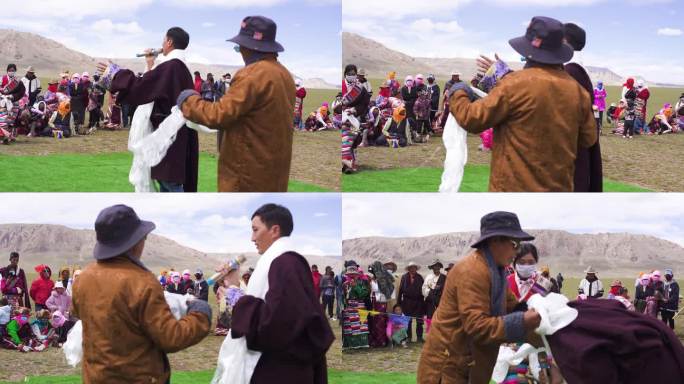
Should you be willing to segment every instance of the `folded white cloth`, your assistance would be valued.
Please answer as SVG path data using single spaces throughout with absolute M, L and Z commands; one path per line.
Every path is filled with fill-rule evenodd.
M 492 381 L 499 383 L 505 379 L 511 366 L 516 366 L 522 362 L 525 358 L 528 358 L 530 370 L 535 378 L 538 379 L 541 368 L 539 362 L 538 353 L 544 351 L 544 347 L 538 349 L 527 343 L 520 346 L 517 351 L 510 347 L 504 345 L 500 346 L 499 352 L 492 376 Z
M 62 347 L 64 353 L 67 360 L 68 364 L 74 367 L 80 363 L 83 357 L 83 330 L 81 320 L 78 320 L 69 332 L 66 341 Z M 194 296 L 188 294 L 184 295 L 170 293 L 164 290 L 164 297 L 174 317 L 178 320 L 187 314 L 187 301 L 194 299 Z
M 445 147 L 446 154 L 439 192 L 446 193 L 454 193 L 459 191 L 464 173 L 464 168 L 468 158 L 467 147 L 467 133 L 458 123 L 450 112 L 442 136 L 444 148 Z M 481 98 L 488 95 L 477 88 L 473 88 L 473 92 Z
M 565 327 L 571 323 L 577 318 L 578 314 L 577 310 L 568 306 L 568 298 L 563 295 L 555 293 L 550 293 L 545 296 L 538 294 L 533 295 L 527 302 L 528 308 L 534 309 L 541 315 L 541 321 L 540 326 L 534 331 L 540 335 L 552 335 L 557 331 Z

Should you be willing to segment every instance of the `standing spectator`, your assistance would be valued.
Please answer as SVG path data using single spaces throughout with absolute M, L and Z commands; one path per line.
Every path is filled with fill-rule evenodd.
M 443 90 L 444 98 L 443 105 L 443 109 L 439 123 L 439 127 L 443 130 L 446 124 L 446 122 L 450 113 L 449 100 L 447 96 L 449 91 L 453 85 L 457 84 L 462 82 L 460 78 L 461 74 L 460 71 L 454 69 L 451 73 L 451 79 L 446 82 Z
M 203 81 L 202 79 L 199 71 L 195 71 L 194 74 L 194 90 L 199 93 L 201 92 L 201 89 Z
M 70 276 L 70 272 L 69 267 L 62 267 L 59 271 L 57 278 L 57 281 L 62 281 L 64 288 L 68 287 L 71 281 Z
M 586 275 L 584 279 L 582 279 L 579 285 L 578 292 L 580 295 L 584 295 L 588 298 L 599 298 L 603 296 L 604 290 L 602 282 L 597 278 L 597 272 L 590 265 L 585 272 Z
M 186 292 L 182 292 L 181 280 L 180 273 L 176 271 L 172 271 L 171 273 L 170 271 L 170 278 L 167 282 L 166 287 L 166 291 L 170 293 L 183 294 Z
M 603 116 L 606 109 L 606 104 L 607 92 L 604 86 L 603 81 L 598 81 L 597 85 L 594 89 L 594 104 L 597 108 L 599 113 L 599 129 L 602 130 L 603 120 Z
M 0 274 L 2 277 L 2 281 L 0 284 L 0 290 L 11 306 L 15 308 L 22 307 L 31 308 L 29 297 L 29 292 L 27 286 L 27 280 L 23 269 L 18 267 L 19 257 L 20 257 L 18 252 L 11 252 L 9 258 L 10 264 L 4 268 L 0 268 Z
M 429 74 L 427 78 L 428 84 L 428 89 L 431 102 L 430 103 L 430 131 L 431 133 L 436 114 L 439 109 L 439 103 L 441 94 L 439 85 L 435 81 L 435 75 Z
M 679 296 L 680 291 L 678 283 L 674 280 L 672 269 L 665 269 L 665 278 L 666 280 L 664 284 L 665 300 L 661 308 L 661 315 L 663 322 L 667 324 L 672 329 L 674 329 L 674 315 L 678 312 Z
M 207 282 L 203 277 L 203 271 L 198 268 L 195 273 L 194 292 L 195 297 L 201 300 L 208 302 L 208 291 L 209 287 Z
M 649 130 L 648 124 L 646 124 L 648 99 L 650 98 L 650 92 L 648 88 L 642 79 L 637 82 L 637 92 L 635 102 L 636 113 L 635 126 L 635 132 L 639 134 L 652 134 Z
M 184 294 L 188 293 L 188 290 L 193 290 L 194 286 L 193 282 L 191 278 L 191 273 L 189 269 L 185 269 L 182 274 L 182 278 L 179 289 L 180 291 L 179 293 L 184 295 Z
M 28 97 L 30 106 L 34 105 L 38 96 L 42 90 L 40 80 L 36 77 L 34 69 L 31 65 L 26 69 L 26 74 L 21 80 L 24 86 L 26 94 Z
M 562 291 L 563 283 L 564 279 L 563 275 L 559 272 L 556 277 L 556 281 L 558 286 L 559 292 Z
M 368 94 L 372 95 L 373 92 L 371 84 L 367 79 L 366 76 L 366 71 L 363 67 L 358 70 L 357 78 L 360 84 L 365 88 L 368 93 Z
M 53 290 L 49 298 L 47 299 L 46 304 L 47 309 L 52 313 L 58 311 L 64 315 L 68 320 L 70 316 L 71 306 L 71 296 L 66 294 L 66 290 L 61 281 L 58 281 L 54 286 Z
M 209 73 L 208 72 L 206 81 L 203 81 L 200 92 L 202 99 L 207 101 L 214 102 L 217 100 L 213 74 Z
M 80 129 L 84 123 L 84 118 L 86 106 L 84 102 L 83 96 L 86 95 L 86 90 L 81 84 L 81 76 L 77 73 L 72 74 L 72 80 L 69 86 L 69 93 L 71 98 L 70 103 L 74 126 L 74 134 L 81 134 L 84 132 Z
M 423 342 L 423 329 L 424 303 L 422 292 L 422 288 L 424 280 L 422 276 L 416 272 L 421 267 L 414 262 L 410 262 L 406 268 L 406 272 L 401 278 L 398 294 L 397 302 L 402 308 L 405 315 L 415 318 L 416 324 L 416 330 L 417 342 Z M 408 338 L 408 342 L 412 342 L 412 323 L 413 319 L 409 319 L 408 330 L 407 328 Z
M 406 115 L 409 120 L 409 124 L 413 125 L 413 121 L 415 120 L 414 106 L 418 95 L 418 90 L 413 77 L 409 75 L 405 79 L 405 85 L 401 89 L 401 97 L 404 102 L 406 110 Z M 405 313 L 406 313 L 406 309 L 402 307 Z
M 220 79 L 216 81 L 215 87 L 217 94 L 217 100 L 218 100 L 224 96 L 228 89 L 230 85 L 230 74 L 224 74 Z
M 320 284 L 322 276 L 318 270 L 318 269 L 317 265 L 312 265 L 311 268 L 311 272 L 314 288 L 314 292 L 316 296 L 320 303 L 321 295 L 321 289 Z
M 11 96 L 14 102 L 18 102 L 24 96 L 26 91 L 23 82 L 19 81 L 16 75 L 17 68 L 15 64 L 9 64 L 7 67 L 7 74 L 3 76 L 0 86 L 0 94 L 7 95 Z
M 55 283 L 51 279 L 51 270 L 49 266 L 42 264 L 37 266 L 33 269 L 40 275 L 37 279 L 33 281 L 30 290 L 30 295 L 34 302 L 36 312 L 47 308 L 46 302 L 49 298 Z
M 337 320 L 336 319 L 333 313 L 333 307 L 335 300 L 335 275 L 331 267 L 326 267 L 325 275 L 322 276 L 320 282 L 320 288 L 322 295 L 322 304 L 324 312 L 327 307 L 328 317 L 334 321 Z
M 549 280 L 551 283 L 550 292 L 551 292 L 559 294 L 561 293 L 560 283 L 559 285 L 558 280 L 550 276 L 550 270 L 549 266 L 543 266 L 541 270 L 541 274 L 544 278 Z
M 159 276 L 157 278 L 161 286 L 164 288 L 166 287 L 168 281 L 170 280 L 169 277 L 168 271 L 166 269 L 162 269 Z
M 417 97 L 413 108 L 415 119 L 415 131 L 418 137 L 418 142 L 427 142 L 431 129 L 429 125 L 430 117 L 431 102 L 429 90 L 424 83 L 424 78 L 422 74 L 417 74 L 415 80 Z
M 439 304 L 446 279 L 446 275 L 440 272 L 444 265 L 439 260 L 435 260 L 432 264 L 427 267 L 433 271 L 433 274 L 428 274 L 425 279 L 422 288 L 422 292 L 425 299 L 425 310 L 427 319 L 431 319 Z
M 304 99 L 307 94 L 306 88 L 302 84 L 302 80 L 297 78 L 295 82 L 296 88 L 295 100 L 294 119 L 294 129 L 299 130 L 303 128 L 302 123 L 303 125 L 302 117 L 303 111 Z

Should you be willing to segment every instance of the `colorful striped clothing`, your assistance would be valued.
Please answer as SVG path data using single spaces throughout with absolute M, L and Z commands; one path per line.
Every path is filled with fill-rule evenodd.
M 342 335 L 343 349 L 369 348 L 368 337 L 369 331 L 367 321 L 362 321 L 361 317 L 359 313 L 359 309 L 365 309 L 365 305 L 363 301 L 360 301 L 351 299 L 347 301 L 347 306 L 343 311 Z

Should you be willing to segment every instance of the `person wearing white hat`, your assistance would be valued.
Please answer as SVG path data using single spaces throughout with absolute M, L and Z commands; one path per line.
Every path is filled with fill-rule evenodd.
M 54 286 L 53 291 L 51 295 L 47 300 L 45 304 L 52 314 L 54 311 L 59 311 L 63 314 L 69 319 L 69 312 L 71 309 L 71 296 L 66 294 L 66 290 L 62 282 L 63 281 L 57 281 Z
M 401 278 L 397 298 L 397 302 L 402 308 L 404 314 L 416 318 L 416 330 L 417 342 L 423 342 L 423 317 L 425 313 L 424 298 L 423 299 L 422 288 L 424 281 L 423 276 L 417 273 L 421 266 L 411 261 L 405 268 L 406 272 Z M 413 319 L 409 319 L 407 332 L 408 336 L 408 342 L 412 341 L 412 323 Z
M 299 130 L 303 129 L 303 119 L 302 121 L 304 100 L 307 94 L 306 88 L 304 87 L 301 79 L 297 78 L 295 81 L 296 92 L 295 95 L 295 104 L 294 125 L 294 129 Z
M 636 118 L 634 124 L 634 129 L 635 133 L 639 133 L 650 134 L 648 124 L 646 124 L 648 99 L 650 98 L 650 91 L 648 87 L 641 78 L 637 82 L 637 96 L 635 100 L 635 104 Z
M 603 296 L 604 292 L 604 288 L 602 282 L 598 279 L 596 270 L 590 266 L 585 270 L 586 277 L 580 282 L 578 290 L 578 294 L 582 295 L 586 295 L 587 298 L 599 298 Z
M 40 79 L 36 77 L 34 68 L 30 65 L 26 70 L 26 74 L 21 80 L 24 85 L 26 94 L 29 98 L 29 105 L 34 105 L 38 96 L 42 90 L 41 86 Z
M 443 94 L 445 95 L 443 103 L 443 111 L 441 115 L 441 118 L 439 122 L 439 128 L 444 129 L 450 112 L 448 100 L 447 93 L 451 88 L 454 85 L 463 81 L 460 79 L 461 73 L 455 69 L 451 71 L 451 79 L 446 82 L 443 90 Z

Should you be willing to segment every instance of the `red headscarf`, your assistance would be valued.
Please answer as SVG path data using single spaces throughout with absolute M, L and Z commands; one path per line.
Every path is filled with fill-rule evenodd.
M 47 272 L 48 276 L 47 277 L 48 279 L 51 275 L 51 270 L 49 266 L 44 264 L 40 264 L 40 265 L 35 266 L 34 270 L 42 277 L 43 277 L 43 272 Z
M 631 90 L 632 88 L 633 90 L 635 80 L 632 78 L 628 78 L 623 86 L 626 87 Z

